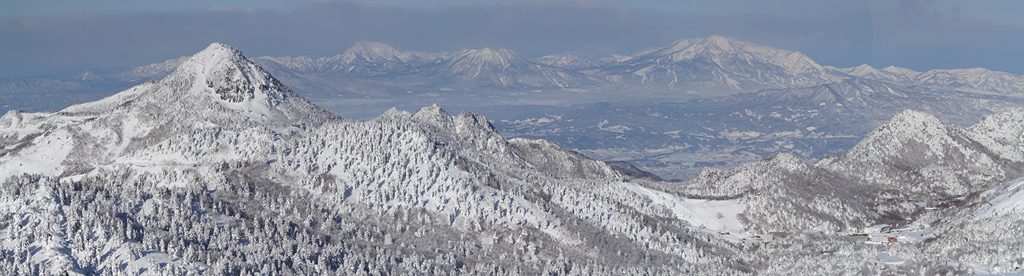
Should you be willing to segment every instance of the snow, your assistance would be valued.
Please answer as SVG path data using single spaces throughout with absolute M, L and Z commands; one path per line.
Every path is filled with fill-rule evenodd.
M 753 238 L 744 229 L 736 216 L 745 210 L 747 206 L 737 200 L 714 200 L 692 199 L 683 198 L 660 191 L 649 189 L 632 182 L 618 182 L 617 184 L 639 195 L 649 198 L 653 203 L 662 205 L 672 210 L 678 219 L 686 220 L 692 226 L 706 232 L 716 233 L 721 232 L 728 232 L 728 235 L 722 235 L 722 238 L 732 241 Z
M 597 125 L 597 126 L 599 130 L 604 131 L 620 133 L 624 133 L 626 131 L 633 130 L 627 126 L 623 125 L 605 126 L 609 124 L 609 120 L 605 120 L 601 122 Z
M 142 251 L 143 256 L 135 260 L 128 263 L 124 270 L 124 271 L 136 274 L 147 274 L 152 266 L 156 266 L 160 268 L 167 269 L 171 267 L 182 267 L 190 271 L 196 271 L 203 274 L 209 267 L 205 264 L 199 262 L 184 260 L 181 258 L 175 258 L 164 252 L 154 251 Z
M 974 220 L 1013 213 L 1024 213 L 1024 193 L 1021 188 L 1024 184 L 1024 176 L 1009 182 L 1004 188 L 996 187 L 986 192 L 986 194 L 998 194 L 980 208 L 973 212 Z
M 901 257 L 897 256 L 890 255 L 889 253 L 885 252 L 881 252 L 876 255 L 877 259 L 883 263 L 890 265 L 902 265 L 905 261 L 905 259 Z
M 19 175 L 25 173 L 31 174 L 54 175 L 58 175 L 63 172 L 62 162 L 68 155 L 74 147 L 74 143 L 71 134 L 65 129 L 59 129 L 46 135 L 37 137 L 28 142 L 34 145 L 17 152 L 14 158 L 5 158 L 0 161 L 0 176 Z

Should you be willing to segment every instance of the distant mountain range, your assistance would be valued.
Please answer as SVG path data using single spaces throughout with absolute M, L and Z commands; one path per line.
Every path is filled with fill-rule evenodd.
M 511 137 L 544 138 L 602 160 L 627 161 L 667 179 L 684 179 L 706 166 L 727 169 L 786 150 L 808 161 L 846 150 L 871 129 L 903 109 L 913 108 L 929 112 L 945 122 L 964 126 L 987 114 L 1024 105 L 1024 76 L 984 69 L 939 69 L 922 72 L 896 67 L 876 69 L 866 65 L 850 68 L 822 66 L 803 54 L 716 36 L 679 40 L 670 45 L 631 56 L 616 55 L 599 51 L 573 51 L 532 59 L 507 49 L 466 49 L 451 53 L 404 52 L 382 43 L 358 42 L 339 55 L 319 58 L 301 57 L 262 57 L 251 59 L 286 85 L 317 104 L 346 117 L 369 119 L 392 107 L 411 111 L 434 103 L 463 108 L 488 115 L 500 132 Z M 95 100 L 146 81 L 166 76 L 188 57 L 127 70 L 86 72 L 63 78 L 35 78 L 0 82 L 0 109 L 20 109 L 28 111 L 59 110 L 71 104 Z
M 610 55 L 593 53 L 567 53 L 547 56 L 534 60 L 507 49 L 463 50 L 453 53 L 404 52 L 381 43 L 359 42 L 341 55 L 313 60 L 307 57 L 289 58 L 262 57 L 255 60 L 272 71 L 298 74 L 308 80 L 331 77 L 409 80 L 438 87 L 513 90 L 564 89 L 579 91 L 602 90 L 642 90 L 677 91 L 708 96 L 784 88 L 806 87 L 838 82 L 845 79 L 860 78 L 882 81 L 901 86 L 919 86 L 934 90 L 1020 96 L 1024 86 L 1024 76 L 978 68 L 972 69 L 932 70 L 922 73 L 899 67 L 890 67 L 878 70 L 866 65 L 850 68 L 823 67 L 804 54 L 759 45 L 719 36 L 680 40 L 668 46 L 631 56 Z M 401 86 L 410 89 L 424 89 L 422 85 Z M 362 94 L 359 90 L 338 89 L 349 93 Z
M 820 65 L 806 55 L 718 36 L 711 37 L 680 40 L 670 45 L 631 56 L 626 56 L 588 52 L 569 52 L 532 59 L 508 49 L 466 49 L 451 53 L 431 53 L 399 50 L 382 43 L 358 42 L 340 55 L 320 58 L 300 57 L 261 57 L 253 60 L 299 91 L 306 91 L 314 100 L 340 97 L 375 98 L 402 97 L 418 93 L 444 93 L 448 91 L 506 92 L 511 91 L 628 91 L 635 90 L 707 96 L 723 95 L 772 89 L 807 87 L 860 78 L 880 81 L 900 87 L 920 87 L 936 91 L 953 91 L 994 95 L 1023 96 L 1024 76 L 978 68 L 968 69 L 939 69 L 922 72 L 891 66 L 880 70 L 866 65 L 850 68 L 838 68 Z M 119 84 L 134 84 L 166 75 L 181 63 L 182 58 L 122 71 L 96 74 L 88 71 L 63 78 L 32 78 L 0 82 L 0 95 L 87 90 L 94 87 L 108 87 Z

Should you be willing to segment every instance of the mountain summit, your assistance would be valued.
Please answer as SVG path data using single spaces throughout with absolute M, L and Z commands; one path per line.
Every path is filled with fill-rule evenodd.
M 638 78 L 632 81 L 644 87 L 655 88 L 680 89 L 729 94 L 739 91 L 754 91 L 764 89 L 815 85 L 839 81 L 842 77 L 831 72 L 802 53 L 782 50 L 719 36 L 711 36 L 704 38 L 679 40 L 668 46 L 635 56 L 613 69 L 608 73 Z
M 61 112 L 72 114 L 91 114 L 113 110 L 119 113 L 160 117 L 167 121 L 214 120 L 220 121 L 247 118 L 261 122 L 272 121 L 285 124 L 304 118 L 319 116 L 329 116 L 327 111 L 314 105 L 284 85 L 233 47 L 218 43 L 214 43 L 186 60 L 171 74 L 160 80 L 145 83 L 99 101 L 71 106 Z

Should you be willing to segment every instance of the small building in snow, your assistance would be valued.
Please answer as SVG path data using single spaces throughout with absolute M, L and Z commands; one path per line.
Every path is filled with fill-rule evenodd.
M 772 235 L 768 234 L 762 234 L 760 235 L 756 235 L 755 237 L 764 243 L 768 243 L 772 242 L 774 237 Z

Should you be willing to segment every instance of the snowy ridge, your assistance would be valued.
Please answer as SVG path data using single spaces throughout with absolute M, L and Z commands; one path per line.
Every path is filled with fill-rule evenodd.
M 987 94 L 996 94 L 1020 96 L 1024 88 L 1024 76 L 990 70 L 983 68 L 973 68 L 969 69 L 931 70 L 919 75 L 912 81 L 919 85 L 931 87 L 939 87 L 951 89 L 957 91 Z
M 880 70 L 872 67 L 866 64 L 863 64 L 859 66 L 850 68 L 838 68 L 833 69 L 850 75 L 867 79 L 897 82 L 910 82 L 921 73 L 909 69 L 892 66 L 887 67 Z
M 1024 89 L 1024 76 L 981 68 L 959 69 L 936 69 L 923 72 L 917 72 L 909 69 L 892 66 L 879 70 L 865 64 L 860 66 L 851 68 L 836 68 L 835 70 L 854 76 L 867 79 L 885 81 L 904 86 L 919 86 L 942 91 L 954 91 L 983 94 L 998 95 L 1007 95 L 1019 97 Z
M 850 108 L 876 108 L 884 102 L 890 102 L 911 99 L 907 94 L 895 89 L 884 83 L 872 80 L 858 79 L 850 79 L 839 82 L 809 87 L 764 90 L 756 93 L 754 100 L 757 104 L 786 106 L 793 107 L 800 106 L 814 108 L 819 107 L 823 108 L 835 106 Z M 749 98 L 746 93 L 736 98 Z

